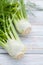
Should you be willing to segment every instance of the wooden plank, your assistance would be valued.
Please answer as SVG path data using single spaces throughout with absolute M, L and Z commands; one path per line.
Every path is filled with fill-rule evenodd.
M 6 54 L 8 52 L 4 49 L 0 49 L 0 54 Z
M 6 53 L 7 53 L 4 49 L 0 48 L 0 53 L 4 53 L 2 54 L 0 54 L 0 65 L 43 65 L 43 12 L 35 11 L 37 12 L 33 11 L 36 16 L 37 17 L 30 16 L 32 15 L 29 16 L 30 20 L 30 22 L 32 25 L 32 30 L 28 37 L 22 37 L 21 39 L 25 45 L 26 45 L 28 49 L 25 55 L 23 56 L 25 57 L 20 60 L 15 60 L 11 58 L 8 54 L 3 54 Z M 40 4 L 42 5 L 40 6 L 43 7 L 43 2 L 41 4 L 41 2 L 42 0 L 37 0 L 37 3 L 36 2 L 34 3 L 41 5 Z M 36 0 L 32 0 L 35 1 L 36 1 Z M 40 1 L 40 3 L 38 2 Z
M 30 49 L 29 47 L 25 54 L 43 54 L 43 49 L 39 49 L 33 48 L 30 47 Z M 5 49 L 0 49 L 0 54 L 8 54 L 6 50 L 5 52 Z
M 11 64 L 16 65 L 43 65 L 43 54 L 27 54 L 24 56 L 25 57 L 20 60 L 16 60 L 12 59 L 9 55 L 5 54 L 0 54 L 0 65 L 13 65 Z
M 30 0 L 30 1 L 31 2 L 37 5 L 37 7 L 42 8 L 43 10 L 43 0 Z M 29 1 L 29 0 L 25 0 L 25 4 L 29 2 Z M 33 9 L 32 8 L 32 10 L 33 10 Z
M 43 0 L 30 0 L 31 2 L 36 4 L 37 5 L 41 8 L 43 8 Z
M 32 11 L 35 16 L 28 14 L 29 20 L 32 25 L 43 25 L 43 11 Z
M 36 36 L 43 36 L 43 25 L 32 25 L 32 29 L 30 34 L 28 35 L 27 36 L 27 37 Z M 25 39 L 25 36 L 24 37 Z

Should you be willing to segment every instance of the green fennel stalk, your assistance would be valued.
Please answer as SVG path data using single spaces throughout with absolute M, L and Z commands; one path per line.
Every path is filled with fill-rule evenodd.
M 13 14 L 11 14 L 13 21 L 14 24 L 17 30 L 20 34 L 24 35 L 28 34 L 31 30 L 31 25 L 28 21 L 28 19 L 25 8 L 24 0 L 19 0 L 18 2 L 19 6 L 15 6 L 14 8 L 17 8 Z
M 17 59 L 21 58 L 21 55 L 22 57 L 25 52 L 25 47 L 23 43 L 21 41 L 17 33 L 13 24 L 13 20 L 12 20 L 10 15 L 12 12 L 11 8 L 13 7 L 11 5 L 13 4 L 9 4 L 4 0 L 0 0 L 0 8 L 1 6 L 0 10 L 1 8 L 0 12 L 1 16 L 0 14 L 0 20 L 1 18 L 0 23 L 1 21 L 0 28 L 0 46 L 2 46 L 5 50 L 6 48 L 6 50 L 10 56 L 11 55 L 13 58 L 17 58 Z M 3 4 L 4 4 L 4 5 L 3 6 Z M 7 10 L 6 11 L 6 9 L 7 9 Z

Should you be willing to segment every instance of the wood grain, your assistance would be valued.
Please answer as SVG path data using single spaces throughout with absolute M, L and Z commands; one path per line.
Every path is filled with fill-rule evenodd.
M 43 11 L 31 11 L 33 12 L 35 16 L 29 15 L 28 13 L 29 20 L 32 25 L 43 25 Z
M 25 57 L 20 60 L 15 60 L 11 58 L 8 54 L 0 54 L 0 59 L 1 59 L 0 61 L 0 65 L 43 65 L 43 54 L 28 54 L 24 56 Z
M 29 35 L 24 37 L 20 37 L 24 45 L 25 44 L 27 47 L 27 51 L 24 56 L 25 57 L 20 60 L 15 60 L 11 58 L 5 50 L 1 47 L 0 48 L 0 65 L 43 65 L 43 11 L 32 11 L 35 15 L 35 17 L 31 15 L 28 14 L 29 20 L 32 26 L 32 30 L 30 34 Z M 40 6 L 42 9 L 43 7 L 43 0 L 30 0 Z M 28 0 L 26 0 L 26 1 L 27 1 Z

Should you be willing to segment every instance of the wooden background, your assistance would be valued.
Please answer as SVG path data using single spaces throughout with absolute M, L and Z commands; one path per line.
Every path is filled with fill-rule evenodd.
M 10 57 L 5 50 L 0 47 L 0 65 L 43 65 L 43 11 L 33 11 L 36 17 L 34 17 L 31 15 L 29 16 L 31 25 L 32 25 L 32 30 L 30 34 L 26 37 L 21 37 L 21 39 L 25 45 L 27 45 L 28 50 L 27 51 L 24 56 L 25 57 L 20 60 L 15 60 Z M 32 0 L 32 2 L 34 2 L 42 8 L 43 8 L 43 0 Z

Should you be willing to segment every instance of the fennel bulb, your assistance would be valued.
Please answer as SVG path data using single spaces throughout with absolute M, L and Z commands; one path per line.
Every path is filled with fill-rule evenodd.
M 16 27 L 20 34 L 21 33 L 22 35 L 26 35 L 30 33 L 31 29 L 31 25 L 26 19 L 22 19 L 17 22 L 18 23 L 15 22 Z
M 11 56 L 14 58 L 19 59 L 23 56 L 26 50 L 25 47 L 25 45 L 21 42 L 19 37 L 18 34 L 17 34 L 12 22 L 12 21 L 9 16 L 8 20 L 6 17 L 6 21 L 4 20 L 5 21 L 4 24 L 5 24 L 4 27 L 4 32 L 1 28 L 0 31 L 0 46 L 1 46 L 6 49 L 6 50 L 9 54 Z
M 31 25 L 29 21 L 28 23 L 28 18 L 26 12 L 24 2 L 25 1 L 22 0 L 18 1 L 18 3 L 20 5 L 14 7 L 18 9 L 15 10 L 15 13 L 11 14 L 13 21 L 14 24 L 17 30 L 20 34 L 25 35 L 29 34 L 31 30 Z

